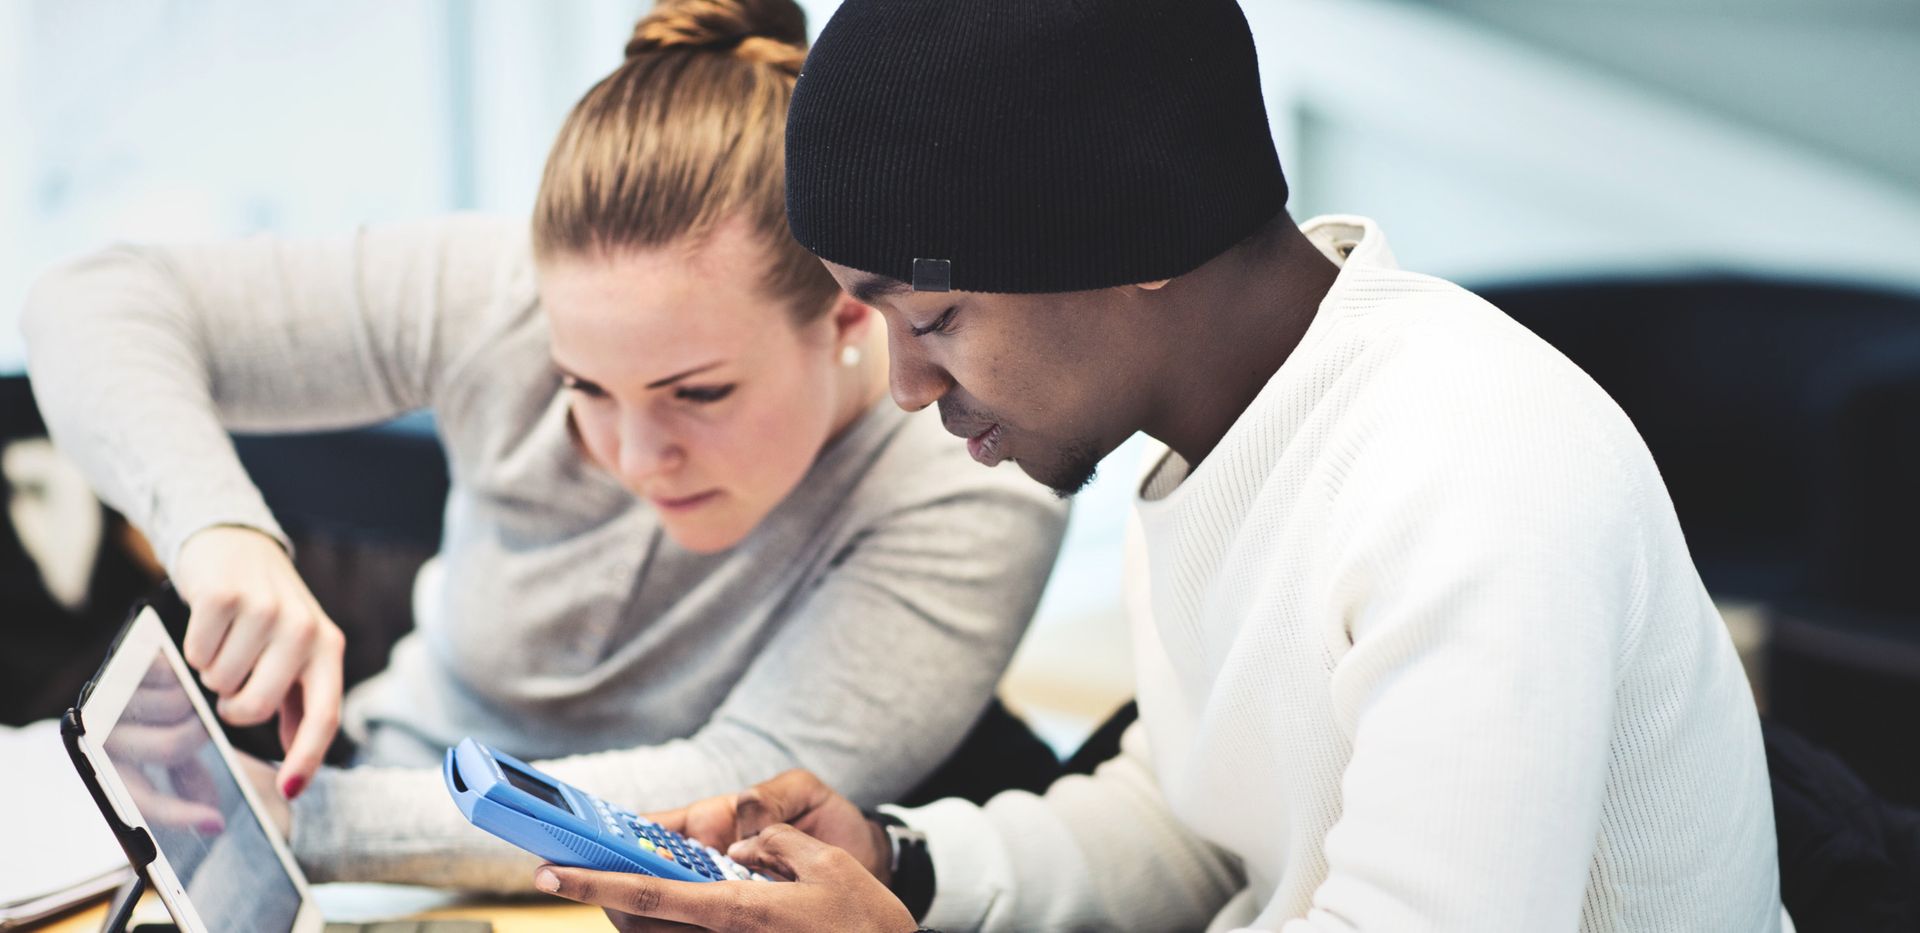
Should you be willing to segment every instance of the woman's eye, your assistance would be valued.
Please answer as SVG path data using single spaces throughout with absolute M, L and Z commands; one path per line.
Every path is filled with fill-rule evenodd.
M 562 375 L 562 388 L 580 393 L 586 397 L 598 399 L 606 396 L 604 389 L 594 383 L 588 382 L 569 375 Z
M 675 398 L 699 404 L 707 404 L 720 401 L 732 393 L 735 387 L 731 384 L 723 386 L 707 387 L 681 387 L 675 390 Z

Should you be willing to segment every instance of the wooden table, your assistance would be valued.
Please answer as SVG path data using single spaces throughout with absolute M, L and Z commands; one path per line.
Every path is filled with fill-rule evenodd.
M 412 915 L 407 919 L 455 919 L 482 920 L 492 922 L 495 933 L 533 933 L 579 931 L 605 933 L 613 928 L 600 908 L 553 899 L 545 901 L 524 901 L 507 904 L 472 903 L 435 909 Z M 67 916 L 43 926 L 27 928 L 38 933 L 98 933 L 107 916 L 108 905 L 102 904 L 87 910 Z

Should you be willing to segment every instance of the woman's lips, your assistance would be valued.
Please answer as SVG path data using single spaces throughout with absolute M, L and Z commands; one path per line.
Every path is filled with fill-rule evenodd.
M 681 498 L 649 497 L 650 501 L 660 510 L 668 512 L 682 512 L 697 508 L 716 498 L 720 494 L 720 490 L 711 490 L 692 496 Z
M 989 467 L 997 465 L 1003 458 L 999 450 L 1003 429 L 1001 425 L 995 424 L 967 441 L 968 451 L 975 460 Z

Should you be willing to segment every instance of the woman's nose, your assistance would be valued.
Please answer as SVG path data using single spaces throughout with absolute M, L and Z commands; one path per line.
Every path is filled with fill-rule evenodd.
M 637 490 L 662 474 L 670 473 L 685 462 L 685 452 L 667 431 L 643 418 L 631 418 L 623 421 L 619 437 L 620 445 L 618 461 L 619 472 L 625 484 Z

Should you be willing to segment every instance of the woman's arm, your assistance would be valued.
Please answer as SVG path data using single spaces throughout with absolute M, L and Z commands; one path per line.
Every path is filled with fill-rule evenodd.
M 114 247 L 50 271 L 34 287 L 21 316 L 36 397 L 56 443 L 84 469 L 99 494 L 145 532 L 170 569 L 187 537 L 212 525 L 242 525 L 285 540 L 235 455 L 226 432 L 315 430 L 373 423 L 431 404 L 436 382 L 475 334 L 511 274 L 526 265 L 524 238 L 512 223 L 482 218 L 454 218 L 363 230 L 345 238 L 306 240 L 267 237 L 200 245 Z
M 690 737 L 653 746 L 540 762 L 540 768 L 622 806 L 644 813 L 746 788 L 790 768 L 809 768 L 865 806 L 904 794 L 951 753 L 987 703 L 1038 600 L 1064 528 L 1064 510 L 1041 487 L 984 485 L 891 515 L 858 540 L 803 600 L 709 722 Z M 469 826 L 451 803 L 437 771 L 355 769 L 322 772 L 312 795 L 296 804 L 292 837 L 296 855 L 315 880 L 376 880 L 506 891 L 527 891 L 537 861 Z
M 263 723 L 278 713 L 285 758 L 278 786 L 291 798 L 311 779 L 338 725 L 344 639 L 295 572 L 281 531 L 235 455 L 226 430 L 299 430 L 374 422 L 432 402 L 436 380 L 465 344 L 482 338 L 485 311 L 502 306 L 501 287 L 516 268 L 517 232 L 500 222 L 457 219 L 365 231 L 333 240 L 298 241 L 267 237 L 199 246 L 117 247 L 54 270 L 37 283 L 22 314 L 35 393 L 56 443 L 85 470 L 96 491 L 146 532 L 192 610 L 182 652 L 220 698 L 220 716 L 237 726 Z

